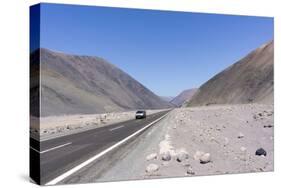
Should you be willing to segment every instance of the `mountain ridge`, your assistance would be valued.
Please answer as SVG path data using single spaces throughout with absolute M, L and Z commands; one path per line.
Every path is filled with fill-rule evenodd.
M 222 71 L 210 79 L 201 86 L 196 93 L 189 102 L 186 102 L 185 105 L 190 106 L 195 106 L 217 104 L 228 104 L 251 103 L 266 103 L 273 104 L 273 76 L 274 54 L 274 42 L 273 40 L 265 44 L 252 51 L 247 55 L 243 58 Z
M 190 100 L 197 90 L 197 88 L 193 88 L 191 89 L 187 89 L 183 91 L 178 95 L 171 100 L 170 103 L 171 103 L 179 107 L 185 102 Z
M 99 113 L 140 109 L 151 109 L 166 108 L 170 107 L 169 103 L 162 100 L 162 99 L 121 69 L 102 58 L 95 56 L 91 56 L 66 54 L 61 52 L 57 52 L 44 48 L 40 48 L 40 61 L 41 83 L 41 116 L 87 113 Z

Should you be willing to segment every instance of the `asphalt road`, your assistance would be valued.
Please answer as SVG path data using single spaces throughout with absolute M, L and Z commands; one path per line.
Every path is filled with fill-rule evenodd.
M 95 129 L 83 132 L 65 136 L 49 140 L 38 142 L 37 140 L 30 138 L 30 152 L 36 154 L 40 153 L 40 184 L 45 184 L 50 181 L 80 164 L 94 156 L 131 135 L 148 125 L 150 123 L 165 115 L 169 111 L 164 111 L 157 113 L 153 114 L 146 117 L 146 119 L 131 120 Z

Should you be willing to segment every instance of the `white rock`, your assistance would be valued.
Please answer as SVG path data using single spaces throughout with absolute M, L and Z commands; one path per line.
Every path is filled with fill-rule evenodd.
M 157 154 L 155 153 L 151 153 L 153 154 L 149 154 L 146 158 L 147 161 L 152 160 L 157 158 Z
M 159 166 L 155 164 L 149 164 L 146 168 L 146 172 L 149 173 L 155 172 L 159 170 Z
M 196 151 L 195 155 L 194 153 L 194 158 L 195 160 L 199 160 L 201 157 L 202 156 L 204 155 L 204 152 L 200 151 Z
M 184 151 L 180 151 L 177 155 L 177 159 L 175 159 L 179 162 L 181 162 L 189 158 L 188 153 Z
M 239 149 L 243 152 L 247 151 L 247 148 L 242 146 L 242 147 Z
M 200 158 L 200 162 L 201 164 L 205 164 L 211 161 L 211 157 L 210 153 L 207 153 L 203 154 Z

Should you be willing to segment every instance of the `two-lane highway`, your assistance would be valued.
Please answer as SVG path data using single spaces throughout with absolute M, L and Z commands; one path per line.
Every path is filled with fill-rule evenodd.
M 146 119 L 131 120 L 87 131 L 39 142 L 31 137 L 30 140 L 30 152 L 36 153 L 40 153 L 40 184 L 49 184 L 47 185 L 55 184 L 97 159 L 111 150 L 113 150 L 123 143 L 128 141 L 134 137 L 140 134 L 155 123 L 164 117 L 169 111 L 164 111 L 147 116 Z

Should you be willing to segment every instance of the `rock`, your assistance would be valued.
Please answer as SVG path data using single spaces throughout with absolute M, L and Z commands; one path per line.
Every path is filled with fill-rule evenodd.
M 243 152 L 247 151 L 247 148 L 242 146 L 242 147 L 239 149 Z
M 170 152 L 166 152 L 162 154 L 162 160 L 165 161 L 170 161 L 171 160 L 171 156 Z
M 270 125 L 264 125 L 264 128 L 272 128 L 274 126 L 272 125 L 268 124 Z
M 244 138 L 244 134 L 240 132 L 238 135 L 238 137 L 239 139 Z
M 200 158 L 200 163 L 203 164 L 209 163 L 211 161 L 211 157 L 210 153 L 207 153 L 203 154 Z
M 186 174 L 190 175 L 194 175 L 195 173 L 190 165 L 189 167 L 188 165 L 186 172 Z
M 159 166 L 155 164 L 149 164 L 146 168 L 146 172 L 149 173 L 155 172 L 159 170 Z
M 215 137 L 211 137 L 210 140 L 211 141 L 216 141 Z
M 186 153 L 188 152 L 182 151 L 178 153 L 176 161 L 177 160 L 179 162 L 181 162 L 189 158 L 188 154 Z
M 262 156 L 260 155 L 266 156 L 267 154 L 267 152 L 262 148 L 260 148 L 256 150 L 255 155 Z
M 200 151 L 196 151 L 195 155 L 194 153 L 194 158 L 195 160 L 199 160 L 201 157 L 202 156 L 204 155 L 204 152 Z
M 151 153 L 153 154 L 148 155 L 146 158 L 147 161 L 152 160 L 157 158 L 157 154 L 155 153 Z
M 227 146 L 229 144 L 229 140 L 226 136 L 224 139 L 224 146 Z

